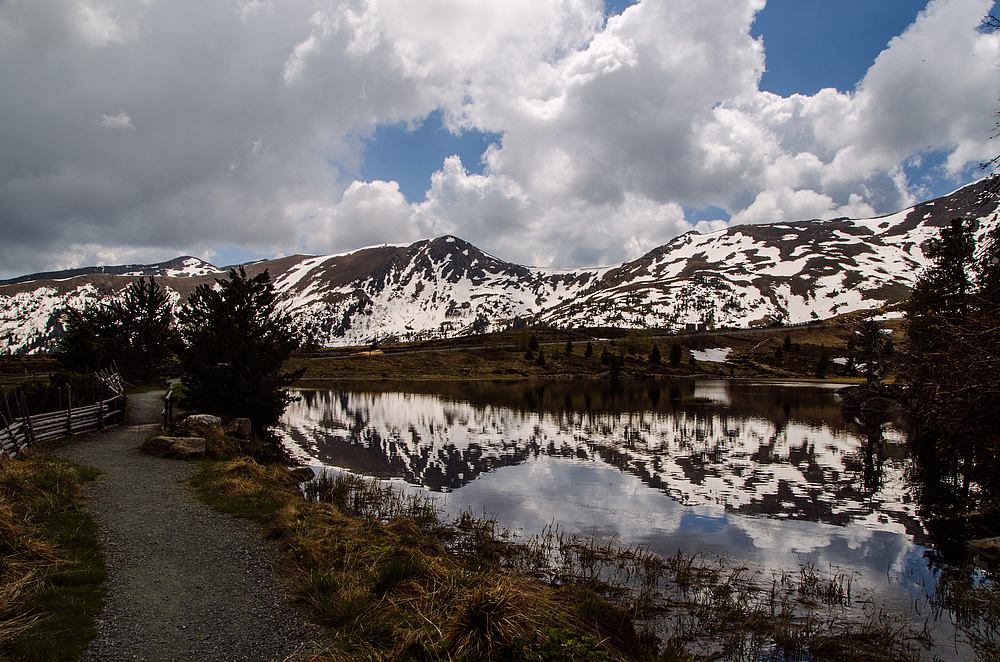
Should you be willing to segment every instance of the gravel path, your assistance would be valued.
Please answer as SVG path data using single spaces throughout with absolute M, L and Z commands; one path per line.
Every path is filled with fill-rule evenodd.
M 278 661 L 303 659 L 317 648 L 310 642 L 318 636 L 283 596 L 283 589 L 273 570 L 280 551 L 262 539 L 253 525 L 213 511 L 195 500 L 182 482 L 196 470 L 190 463 L 150 457 L 135 450 L 147 435 L 158 428 L 163 392 L 130 396 L 131 424 L 100 433 L 57 451 L 71 461 L 101 469 L 106 473 L 86 489 L 86 508 L 98 523 L 109 572 L 106 604 L 96 623 L 97 635 L 81 660 L 206 661 Z

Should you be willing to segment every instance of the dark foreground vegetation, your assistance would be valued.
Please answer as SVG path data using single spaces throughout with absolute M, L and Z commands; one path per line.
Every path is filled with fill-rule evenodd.
M 221 510 L 256 520 L 287 548 L 287 570 L 295 579 L 295 591 L 332 642 L 321 660 L 687 660 L 722 659 L 915 660 L 928 633 L 912 629 L 895 616 L 852 594 L 852 576 L 803 567 L 796 575 L 729 565 L 716 559 L 682 556 L 664 558 L 636 549 L 551 530 L 525 541 L 500 528 L 495 521 L 465 513 L 453 520 L 445 519 L 427 496 L 402 492 L 353 475 L 322 475 L 299 489 L 286 468 L 242 459 L 205 463 L 192 483 L 202 499 Z
M 93 620 L 101 608 L 106 574 L 103 556 L 97 543 L 95 522 L 80 509 L 77 499 L 81 482 L 93 480 L 99 472 L 42 453 L 30 452 L 17 459 L 0 456 L 0 659 L 40 662 L 72 662 L 78 659 L 94 635 Z

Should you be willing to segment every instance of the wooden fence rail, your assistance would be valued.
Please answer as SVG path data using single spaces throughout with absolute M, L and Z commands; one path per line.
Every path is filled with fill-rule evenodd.
M 0 412 L 0 423 L 4 424 L 0 429 L 0 453 L 14 457 L 30 445 L 52 440 L 64 436 L 95 429 L 102 429 L 107 425 L 121 422 L 124 414 L 125 399 L 120 387 L 120 379 L 116 382 L 112 382 L 114 395 L 91 405 L 81 406 L 71 406 L 71 399 L 67 397 L 69 408 L 58 411 L 32 415 L 28 413 L 26 404 L 22 401 L 19 410 L 20 416 L 8 421 Z

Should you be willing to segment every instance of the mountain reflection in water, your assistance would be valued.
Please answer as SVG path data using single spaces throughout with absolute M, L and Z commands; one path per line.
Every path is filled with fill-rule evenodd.
M 395 477 L 434 491 L 455 491 L 490 472 L 545 458 L 563 458 L 585 467 L 612 467 L 685 506 L 719 509 L 732 513 L 844 525 L 853 524 L 905 534 L 918 541 L 924 535 L 902 477 L 908 461 L 901 430 L 886 429 L 877 467 L 864 451 L 863 439 L 845 423 L 831 387 L 749 383 L 725 380 L 685 381 L 612 387 L 581 382 L 537 384 L 486 383 L 438 385 L 439 393 L 384 391 L 301 391 L 281 423 L 287 446 L 304 461 L 382 477 Z
M 901 429 L 887 428 L 877 453 L 867 452 L 865 439 L 843 418 L 835 391 L 831 386 L 754 383 L 737 380 L 675 380 L 620 385 L 575 381 L 542 383 L 476 382 L 370 384 L 339 391 L 300 390 L 301 399 L 288 407 L 279 431 L 287 448 L 302 462 L 404 481 L 442 494 L 441 502 L 451 511 L 466 509 L 496 516 L 503 525 L 532 535 L 551 523 L 576 532 L 645 545 L 661 554 L 711 552 L 779 568 L 797 568 L 800 563 L 856 570 L 876 582 L 913 585 L 928 581 L 924 533 L 904 476 L 910 463 Z

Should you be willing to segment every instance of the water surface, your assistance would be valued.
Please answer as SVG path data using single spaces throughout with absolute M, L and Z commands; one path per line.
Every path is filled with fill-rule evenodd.
M 386 478 L 438 493 L 443 506 L 454 513 L 466 509 L 496 517 L 504 525 L 530 536 L 553 524 L 564 530 L 646 546 L 661 554 L 708 552 L 773 570 L 797 571 L 801 564 L 854 574 L 856 592 L 908 611 L 918 620 L 925 587 L 935 583 L 926 558 L 930 545 L 906 476 L 912 465 L 901 429 L 888 424 L 875 445 L 842 416 L 835 386 L 763 383 L 735 380 L 663 380 L 619 384 L 582 381 L 535 383 L 483 382 L 402 385 L 374 384 L 347 390 L 302 390 L 285 414 L 281 429 L 286 446 L 301 462 Z

